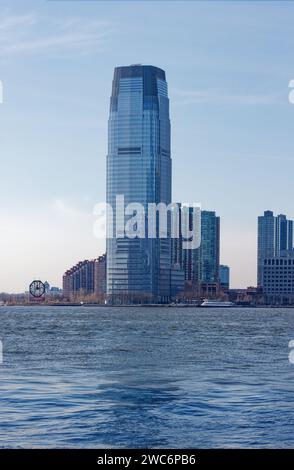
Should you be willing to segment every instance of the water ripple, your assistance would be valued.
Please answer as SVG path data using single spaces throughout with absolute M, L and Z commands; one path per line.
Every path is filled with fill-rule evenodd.
M 4 363 L 0 368 L 0 448 L 73 447 L 193 447 L 282 447 L 294 447 L 294 367 L 288 363 L 288 341 L 294 337 L 294 309 L 257 310 L 251 309 L 208 310 L 201 309 L 117 308 L 0 308 L 0 335 L 4 348 Z

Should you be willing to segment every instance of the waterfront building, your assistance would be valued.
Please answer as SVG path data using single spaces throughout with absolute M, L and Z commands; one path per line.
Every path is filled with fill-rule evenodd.
M 184 249 L 182 235 L 180 232 L 180 239 L 172 239 L 172 254 L 171 259 L 173 264 L 179 263 L 184 271 L 186 281 L 193 281 L 207 283 L 219 283 L 219 277 L 220 242 L 220 219 L 213 211 L 201 211 L 201 243 L 199 248 L 189 249 Z M 189 207 L 189 230 L 193 230 L 193 208 Z M 177 203 L 180 210 L 180 222 L 182 209 L 181 204 Z
M 263 274 L 262 276 L 263 268 L 263 261 L 267 258 L 271 258 L 275 256 L 275 219 L 274 215 L 272 211 L 265 211 L 263 216 L 258 216 L 258 245 L 257 278 L 257 282 L 258 286 L 263 286 Z
M 74 300 L 80 298 L 90 298 L 94 301 L 102 301 L 105 294 L 106 286 L 106 256 L 104 255 L 96 259 L 81 261 L 65 272 L 63 279 L 63 295 L 66 300 Z
M 183 294 L 185 287 L 185 275 L 184 271 L 179 263 L 177 263 L 172 265 L 171 272 L 171 299 L 174 300 L 176 299 L 178 295 Z
M 222 289 L 224 292 L 228 290 L 230 286 L 230 270 L 229 266 L 225 265 L 220 265 L 219 270 L 219 277 L 220 285 Z
M 267 304 L 294 304 L 294 250 L 286 250 L 281 252 L 280 256 L 264 259 L 262 266 L 263 290 L 264 299 Z
M 190 248 L 188 249 L 183 247 L 183 239 L 182 242 L 182 266 L 185 273 L 185 280 L 194 283 L 198 282 L 200 280 L 199 277 L 199 248 Z M 188 220 L 189 230 L 197 231 L 197 227 L 192 226 L 194 222 L 193 219 L 193 207 L 189 207 L 188 214 Z M 202 242 L 202 232 L 201 234 L 201 244 Z M 201 215 L 201 221 L 202 219 L 202 213 Z
M 96 298 L 99 299 L 104 299 L 106 292 L 106 255 L 104 255 L 94 260 L 94 293 Z
M 263 286 L 263 260 L 275 257 L 279 257 L 283 251 L 293 249 L 293 220 L 288 220 L 286 216 L 282 214 L 275 217 L 273 211 L 265 211 L 263 216 L 258 216 L 258 249 L 257 272 L 257 280 L 258 286 Z
M 52 286 L 47 292 L 45 289 L 46 297 L 46 301 L 54 301 L 52 302 L 58 301 L 63 299 L 63 290 L 58 287 Z M 47 284 L 45 283 L 44 283 L 45 285 Z
M 212 211 L 201 211 L 201 244 L 199 250 L 199 278 L 202 284 L 219 284 L 220 249 L 220 218 Z
M 183 242 L 183 236 L 181 231 L 181 227 L 183 214 L 183 207 L 181 203 L 175 203 L 178 209 L 179 237 L 172 238 L 171 243 L 171 262 L 172 266 L 176 265 L 180 265 L 184 273 L 184 277 L 185 281 L 198 281 L 198 271 L 197 264 L 198 256 L 197 248 L 191 249 L 185 249 Z M 193 206 L 184 209 L 188 211 L 188 226 L 189 230 L 193 230 Z M 176 224 L 176 219 L 174 219 Z
M 293 249 L 293 221 L 287 219 L 286 215 L 281 214 L 276 217 L 275 232 L 275 256 L 283 256 L 283 252 Z
M 183 249 L 183 238 L 181 232 L 179 239 L 172 239 L 172 255 L 171 257 L 172 265 L 179 264 L 184 272 L 184 277 L 189 295 L 200 296 L 205 295 L 209 297 L 216 297 L 219 293 L 220 247 L 220 218 L 212 211 L 201 211 L 201 242 L 200 247 L 191 249 Z M 189 207 L 189 230 L 197 230 L 193 226 L 193 208 Z M 177 203 L 180 211 L 180 222 L 182 215 L 182 207 L 180 203 Z
M 250 286 L 245 289 L 230 289 L 226 292 L 228 300 L 238 305 L 247 306 L 255 306 L 264 304 L 264 300 L 262 288 L 253 286 Z
M 113 209 L 113 237 L 107 239 L 107 295 L 109 303 L 168 302 L 170 298 L 171 250 L 169 236 L 165 238 L 147 238 L 148 226 L 147 208 L 149 203 L 162 203 L 169 204 L 171 200 L 171 159 L 169 105 L 168 93 L 165 73 L 162 69 L 152 66 L 133 65 L 115 68 L 110 103 L 107 166 L 107 202 Z M 123 195 L 125 206 L 131 203 L 139 203 L 145 208 L 145 237 L 127 238 L 124 233 L 116 237 L 116 199 L 117 195 Z M 130 217 L 124 216 L 124 225 Z M 107 222 L 109 228 L 110 222 L 108 217 Z
M 44 284 L 45 288 L 45 294 L 48 294 L 50 290 L 50 285 L 47 280 L 46 282 L 45 280 Z
M 183 265 L 183 243 L 181 232 L 182 207 L 181 203 L 176 202 L 178 203 L 174 203 L 174 206 L 177 207 L 178 213 L 178 222 L 177 222 L 175 217 L 173 220 L 174 226 L 174 230 L 176 233 L 177 229 L 177 224 L 178 224 L 179 236 L 177 237 L 172 238 L 171 243 L 171 266 L 178 265 L 182 266 L 181 267 L 182 269 Z

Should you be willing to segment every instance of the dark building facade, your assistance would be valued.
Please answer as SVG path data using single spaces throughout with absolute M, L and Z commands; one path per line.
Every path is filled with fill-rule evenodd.
M 220 250 L 220 218 L 212 211 L 202 211 L 201 216 L 201 244 L 199 250 L 199 278 L 201 282 L 206 284 L 219 283 Z
M 225 292 L 229 289 L 230 285 L 230 270 L 229 266 L 225 265 L 220 265 L 219 270 L 219 277 L 220 285 L 223 291 Z
M 267 258 L 263 260 L 262 270 L 263 282 L 263 295 L 266 304 L 274 304 L 285 305 L 294 303 L 294 250 L 290 250 L 288 251 L 282 251 L 280 257 Z

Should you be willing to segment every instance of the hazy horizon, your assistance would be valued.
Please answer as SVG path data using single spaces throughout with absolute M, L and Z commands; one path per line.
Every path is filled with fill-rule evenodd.
M 38 0 L 15 1 L 0 0 L 0 79 L 3 85 L 3 102 L 0 107 L 1 163 L 1 197 L 2 229 L 0 249 L 0 292 L 24 292 L 33 278 L 39 278 L 55 286 L 61 286 L 63 272 L 80 260 L 96 258 L 104 252 L 105 244 L 93 237 L 94 204 L 105 201 L 107 139 L 107 123 L 114 66 L 138 63 L 154 65 L 165 70 L 168 84 L 171 110 L 173 182 L 173 201 L 200 202 L 204 210 L 214 210 L 221 219 L 221 263 L 231 267 L 231 287 L 243 288 L 256 283 L 257 217 L 267 209 L 294 219 L 294 211 L 288 189 L 292 183 L 294 106 L 289 103 L 289 81 L 294 78 L 293 35 L 294 4 L 284 2 L 183 2 L 179 8 L 179 2 L 42 2 Z

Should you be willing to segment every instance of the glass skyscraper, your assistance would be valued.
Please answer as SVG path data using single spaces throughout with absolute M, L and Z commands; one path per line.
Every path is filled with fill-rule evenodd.
M 214 211 L 201 211 L 201 244 L 199 250 L 199 278 L 202 283 L 218 283 L 219 279 L 220 251 L 220 217 L 218 217 Z
M 132 65 L 115 68 L 110 106 L 107 166 L 107 202 L 113 209 L 113 221 L 114 237 L 107 239 L 107 294 L 109 303 L 160 302 L 168 301 L 170 294 L 170 238 L 148 238 L 147 215 L 148 203 L 171 203 L 171 164 L 169 103 L 165 71 L 154 66 Z M 141 203 L 145 210 L 145 238 L 128 238 L 122 234 L 116 238 L 116 195 L 123 195 L 125 206 L 131 203 Z M 130 216 L 124 216 L 124 223 L 128 220 Z

